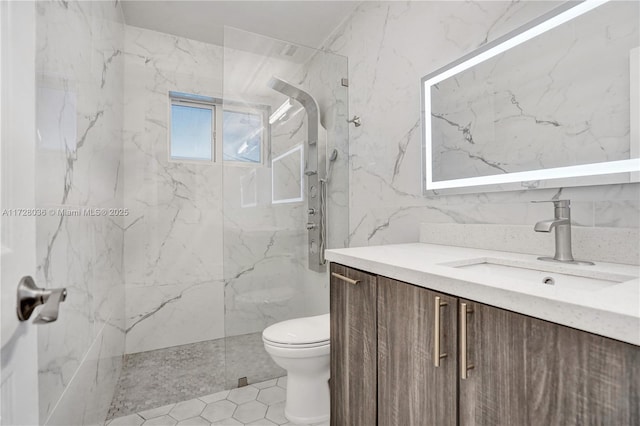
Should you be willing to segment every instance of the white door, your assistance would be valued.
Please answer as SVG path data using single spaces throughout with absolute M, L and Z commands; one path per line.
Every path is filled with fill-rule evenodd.
M 1 295 L 0 302 L 1 340 L 0 425 L 38 425 L 37 336 L 35 326 L 31 321 L 19 322 L 16 313 L 16 287 L 21 277 L 27 275 L 35 276 L 35 219 L 24 212 L 19 213 L 11 209 L 29 209 L 35 207 L 34 183 L 35 173 L 35 3 L 30 2 L 0 0 L 0 122 L 1 144 L 0 156 L 1 218 L 0 237 L 1 243 L 0 276 Z

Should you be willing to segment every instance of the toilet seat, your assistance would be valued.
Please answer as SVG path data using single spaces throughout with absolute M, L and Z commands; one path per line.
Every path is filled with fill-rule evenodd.
M 329 336 L 330 332 L 329 321 L 329 313 L 322 315 L 294 319 L 281 322 L 268 327 L 264 330 L 262 335 L 264 343 L 275 347 L 286 348 L 310 348 L 324 346 L 329 344 Z
M 268 345 L 273 347 L 284 348 L 295 349 L 314 348 L 318 347 L 327 346 L 330 344 L 329 340 L 324 341 L 305 344 L 295 344 L 276 342 L 271 341 L 263 337 L 263 341 L 265 345 Z

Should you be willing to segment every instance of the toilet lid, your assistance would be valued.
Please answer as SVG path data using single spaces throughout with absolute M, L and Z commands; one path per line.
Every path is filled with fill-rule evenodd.
M 281 344 L 294 345 L 305 345 L 314 343 L 329 342 L 330 328 L 329 314 L 322 315 L 293 319 L 274 324 L 266 328 L 263 332 L 263 339 L 269 341 Z

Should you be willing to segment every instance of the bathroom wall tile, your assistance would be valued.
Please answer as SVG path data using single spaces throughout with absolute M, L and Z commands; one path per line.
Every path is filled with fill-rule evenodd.
M 222 251 L 222 169 L 220 165 L 177 162 L 168 160 L 168 91 L 175 91 L 220 97 L 222 90 L 222 51 L 221 47 L 134 27 L 127 26 L 125 30 L 125 84 L 124 161 L 125 201 L 131 213 L 125 220 L 125 254 L 124 267 L 127 285 L 127 354 L 224 337 L 224 287 L 221 281 L 223 272 Z
M 141 284 L 129 283 L 126 290 L 127 310 L 126 353 L 135 353 L 173 346 L 216 339 L 224 337 L 224 286 L 222 281 L 204 281 L 202 282 L 171 284 Z
M 122 331 L 107 324 L 96 337 L 85 358 L 76 370 L 70 381 L 66 384 L 63 396 L 59 400 L 49 416 L 42 424 L 65 426 L 71 424 L 81 424 L 86 425 L 101 424 L 106 417 L 112 393 L 121 369 L 121 355 L 124 348 L 124 337 Z M 108 392 L 105 399 L 104 391 Z
M 636 200 L 632 200 L 608 201 L 600 201 L 595 203 L 595 225 L 607 227 L 625 227 L 636 228 L 640 227 L 640 201 Z
M 519 225 L 487 224 L 422 223 L 420 227 L 420 242 L 512 252 L 545 255 L 552 255 L 555 251 L 555 238 L 553 233 L 535 232 L 531 226 Z M 640 249 L 637 243 L 639 237 L 638 228 L 621 228 L 573 226 L 572 231 L 572 248 L 573 254 L 576 259 L 628 264 L 640 264 Z
M 134 213 L 139 215 L 127 229 L 125 240 L 125 265 L 128 284 L 135 285 L 139 283 L 163 285 L 168 283 L 195 282 L 221 278 L 223 265 L 221 255 L 222 230 L 220 226 L 222 215 L 217 211 L 208 209 L 188 208 L 167 208 L 149 207 Z
M 37 183 L 36 200 L 38 207 L 76 212 L 78 216 L 56 214 L 38 218 L 36 249 L 38 259 L 36 283 L 47 288 L 67 287 L 68 299 L 60 305 L 60 318 L 54 323 L 38 329 L 39 351 L 39 406 L 41 424 L 94 424 L 103 421 L 114 388 L 124 347 L 123 321 L 124 317 L 122 255 L 122 218 L 118 216 L 87 216 L 82 209 L 121 208 L 123 204 L 121 165 L 123 116 L 122 105 L 124 83 L 122 50 L 124 25 L 120 6 L 113 2 L 72 2 L 67 3 L 39 2 L 37 6 L 37 116 L 38 138 L 36 142 Z

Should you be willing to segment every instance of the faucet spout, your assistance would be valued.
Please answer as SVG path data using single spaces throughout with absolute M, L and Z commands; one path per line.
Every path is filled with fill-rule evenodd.
M 552 231 L 556 227 L 562 225 L 570 225 L 570 220 L 566 218 L 562 218 L 560 219 L 553 219 L 541 221 L 537 222 L 534 227 L 534 231 L 539 232 L 544 232 L 548 233 Z
M 594 265 L 592 262 L 580 261 L 576 261 L 573 257 L 571 243 L 571 227 L 570 204 L 570 200 L 552 200 L 554 207 L 554 219 L 540 221 L 535 224 L 534 229 L 537 232 L 542 232 L 549 233 L 555 229 L 555 255 L 552 257 L 539 257 L 539 260 L 569 263 L 581 263 Z

